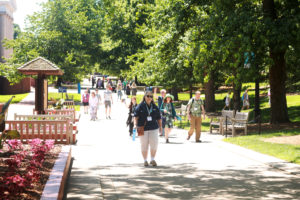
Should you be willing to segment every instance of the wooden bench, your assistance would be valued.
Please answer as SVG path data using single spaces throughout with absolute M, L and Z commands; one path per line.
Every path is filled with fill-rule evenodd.
M 73 122 L 74 124 L 79 121 L 80 117 L 80 114 L 77 116 L 75 109 L 60 109 L 62 110 L 58 109 L 46 109 L 45 112 L 46 115 L 72 115 L 73 117 Z M 33 114 L 37 114 L 35 110 L 33 110 Z
M 73 131 L 73 126 L 69 118 L 68 120 L 32 120 L 28 121 L 18 120 L 8 120 L 5 122 L 6 126 L 6 130 L 15 130 L 19 131 L 21 138 L 19 139 L 23 142 L 27 142 L 29 140 L 37 138 L 44 140 L 48 139 L 52 139 L 55 140 L 55 143 L 59 143 L 72 144 L 74 143 L 73 136 L 74 138 Z
M 72 115 L 20 115 L 15 113 L 14 116 L 14 120 L 30 121 L 33 120 L 46 120 L 50 121 L 61 120 L 65 120 L 69 119 L 72 123 L 74 120 L 74 116 Z
M 73 100 L 66 100 L 65 102 L 64 100 L 63 107 L 66 109 L 75 109 L 75 104 Z M 53 108 L 53 104 L 55 104 L 55 101 L 51 100 L 49 100 L 48 103 L 48 109 Z
M 236 112 L 236 113 L 235 117 L 231 119 L 232 124 L 228 126 L 229 127 L 227 128 L 232 130 L 232 136 L 235 136 L 236 134 L 236 130 L 239 129 L 244 129 L 244 135 L 247 135 L 247 129 L 248 119 L 249 113 L 241 112 Z
M 223 110 L 222 111 L 221 116 L 211 116 L 213 117 L 208 116 L 210 119 L 211 117 L 210 124 L 210 133 L 212 133 L 213 126 L 218 126 L 219 132 L 220 134 L 224 135 L 224 129 L 226 128 L 226 124 L 228 126 L 232 124 L 231 120 L 233 117 L 234 113 L 233 111 Z M 227 121 L 226 119 L 227 117 Z

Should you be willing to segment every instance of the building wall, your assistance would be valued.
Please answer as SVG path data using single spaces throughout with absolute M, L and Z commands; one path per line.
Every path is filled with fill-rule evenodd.
M 13 27 L 13 13 L 16 9 L 16 5 L 15 0 L 0 0 L 0 58 L 1 60 L 0 61 L 4 61 L 2 59 L 2 57 L 7 58 L 12 54 L 13 50 L 11 49 L 7 49 L 3 47 L 3 43 L 2 43 L 5 38 L 10 40 L 13 39 L 14 28 Z
M 10 82 L 4 77 L 0 76 L 0 95 L 3 95 L 18 94 L 30 92 L 31 88 L 31 84 L 32 78 L 25 78 L 18 83 L 13 85 L 10 85 Z

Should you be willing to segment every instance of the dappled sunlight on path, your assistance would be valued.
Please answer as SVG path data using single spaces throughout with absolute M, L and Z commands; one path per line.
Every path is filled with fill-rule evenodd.
M 174 129 L 170 137 L 170 144 L 166 144 L 164 138 L 160 138 L 156 160 L 158 164 L 157 168 L 143 166 L 143 161 L 140 151 L 140 145 L 138 137 L 134 142 L 129 136 L 128 128 L 125 123 L 127 118 L 128 111 L 125 105 L 117 101 L 114 95 L 114 103 L 112 107 L 112 120 L 105 119 L 104 110 L 104 105 L 101 105 L 97 121 L 89 121 L 89 115 L 82 115 L 79 127 L 78 142 L 73 148 L 73 166 L 68 189 L 68 199 L 195 199 L 297 199 L 300 195 L 300 177 L 276 170 L 263 163 L 242 155 L 237 152 L 224 147 L 220 141 L 221 136 L 205 134 L 201 137 L 203 143 L 195 143 L 193 136 L 189 142 L 186 138 L 187 134 L 185 130 Z

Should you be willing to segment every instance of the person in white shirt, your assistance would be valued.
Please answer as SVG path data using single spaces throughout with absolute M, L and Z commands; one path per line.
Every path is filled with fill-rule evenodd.
M 96 91 L 95 96 L 96 96 L 98 100 L 98 104 L 96 114 L 96 119 L 98 119 L 97 115 L 98 116 L 98 114 L 97 114 L 99 109 L 99 105 L 102 104 L 102 100 L 101 96 L 98 92 L 98 88 L 97 90 L 96 88 L 95 93 Z
M 97 112 L 98 103 L 98 99 L 95 94 L 95 92 L 92 92 L 89 101 L 90 110 L 91 120 L 94 121 L 96 120 Z
M 230 99 L 231 92 L 228 92 L 227 96 L 225 98 L 225 105 L 223 109 L 224 111 L 227 107 L 230 111 L 230 107 L 231 97 Z
M 106 86 L 106 90 L 104 92 L 104 99 L 105 107 L 106 119 L 111 119 L 111 104 L 113 104 L 112 94 L 112 90 L 111 92 L 110 87 L 111 87 L 110 84 L 107 84 Z M 107 112 L 108 110 L 108 114 Z

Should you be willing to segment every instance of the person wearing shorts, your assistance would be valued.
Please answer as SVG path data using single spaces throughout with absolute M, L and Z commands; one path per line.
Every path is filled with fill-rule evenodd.
M 225 105 L 223 109 L 224 111 L 227 107 L 230 111 L 230 107 L 231 97 L 230 99 L 231 92 L 228 92 L 228 93 L 225 98 Z
M 110 89 L 111 85 L 110 87 L 110 84 L 107 84 L 106 86 L 106 90 L 104 92 L 104 99 L 105 109 L 106 119 L 111 119 L 111 105 L 113 102 L 112 95 L 112 91 Z
M 151 161 L 150 164 L 155 167 L 157 164 L 155 160 L 158 144 L 158 135 L 162 130 L 162 126 L 161 117 L 159 109 L 155 104 L 153 100 L 153 95 L 151 91 L 147 91 L 144 96 L 143 100 L 136 108 L 134 114 L 135 119 L 134 120 L 134 128 L 144 126 L 144 134 L 139 136 L 141 144 L 141 149 L 142 155 L 144 159 L 144 167 L 149 166 L 147 159 L 148 155 L 148 150 L 150 146 Z
M 162 125 L 165 130 L 165 135 L 166 143 L 169 143 L 169 134 L 171 133 L 173 126 L 173 119 L 176 120 L 176 112 L 174 106 L 172 102 L 174 98 L 171 94 L 167 94 L 164 98 L 164 100 L 162 104 L 161 105 L 160 110 L 163 114 L 164 112 L 165 120 L 166 120 L 164 124 Z
M 121 80 L 119 80 L 116 88 L 118 97 L 117 99 L 120 100 L 122 99 L 122 94 L 123 96 L 122 91 L 122 85 Z
M 96 113 L 96 119 L 98 119 L 97 115 L 98 117 L 98 111 L 100 107 L 99 105 L 100 105 L 102 100 L 101 96 L 98 92 L 98 88 L 97 90 L 96 88 L 95 93 L 96 98 L 97 96 L 98 102 Z
M 82 93 L 82 101 L 84 108 L 84 114 L 88 114 L 89 100 L 89 94 L 87 89 L 84 93 L 83 95 Z
M 243 105 L 242 110 L 246 109 L 244 108 L 249 109 L 250 104 L 249 100 L 248 89 L 246 89 L 242 97 Z

